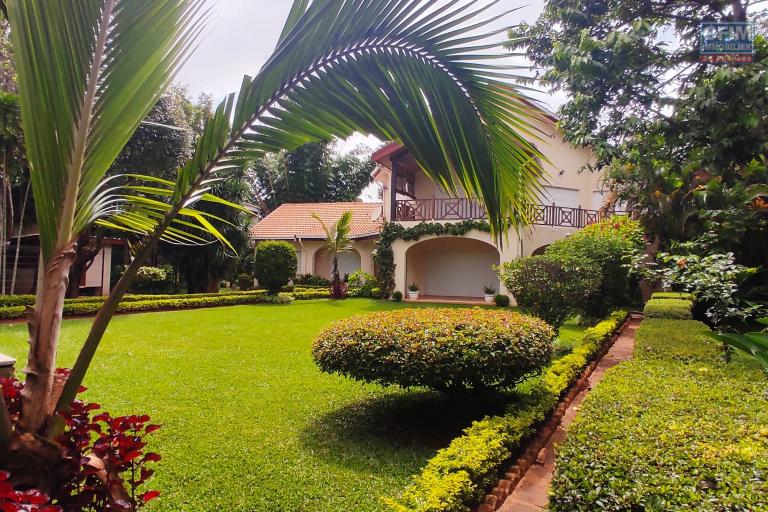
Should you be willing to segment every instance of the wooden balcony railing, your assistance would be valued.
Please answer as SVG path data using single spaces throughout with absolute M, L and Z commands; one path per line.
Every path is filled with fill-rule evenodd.
M 485 209 L 479 204 L 469 199 L 463 198 L 454 199 L 397 200 L 394 221 L 419 221 L 483 219 L 487 217 Z M 530 205 L 527 213 L 533 224 L 538 225 L 562 227 L 582 228 L 613 215 L 623 215 L 627 212 L 613 211 L 593 210 L 552 205 Z

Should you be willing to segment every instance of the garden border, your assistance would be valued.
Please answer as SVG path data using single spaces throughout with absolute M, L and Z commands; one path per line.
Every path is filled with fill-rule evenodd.
M 641 313 L 630 312 L 613 336 L 605 342 L 600 350 L 582 372 L 579 377 L 570 387 L 567 392 L 562 398 L 547 421 L 537 429 L 535 433 L 521 447 L 519 456 L 485 497 L 483 503 L 473 508 L 473 512 L 495 512 L 499 510 L 538 458 L 540 452 L 545 447 L 560 425 L 566 412 L 576 398 L 589 387 L 589 379 L 602 360 L 635 319 L 644 317 Z

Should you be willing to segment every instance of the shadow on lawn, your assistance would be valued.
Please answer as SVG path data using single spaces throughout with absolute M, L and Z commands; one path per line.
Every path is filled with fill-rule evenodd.
M 358 461 L 360 466 L 375 467 L 402 464 L 393 459 L 429 457 L 436 450 L 444 447 L 474 421 L 488 415 L 501 414 L 514 395 L 498 393 L 490 396 L 449 397 L 441 393 L 426 391 L 405 392 L 375 397 L 368 400 L 351 404 L 321 416 L 303 430 L 300 437 L 302 443 L 316 455 L 332 463 L 342 464 L 348 467 Z

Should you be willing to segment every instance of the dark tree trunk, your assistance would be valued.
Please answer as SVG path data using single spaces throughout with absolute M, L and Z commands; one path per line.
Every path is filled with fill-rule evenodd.
M 79 297 L 80 291 L 80 283 L 83 276 L 90 267 L 94 259 L 102 249 L 103 243 L 101 238 L 92 238 L 88 231 L 79 236 L 77 243 L 77 254 L 70 270 L 69 278 L 69 282 L 66 294 L 66 298 L 75 298 Z

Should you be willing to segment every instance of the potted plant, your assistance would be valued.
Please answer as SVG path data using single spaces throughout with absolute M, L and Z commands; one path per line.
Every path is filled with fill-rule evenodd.
M 494 286 L 490 285 L 485 285 L 483 289 L 484 290 L 484 294 L 485 302 L 489 304 L 493 304 L 494 300 L 497 290 Z
M 417 284 L 415 283 L 411 283 L 408 287 L 408 298 L 411 300 L 417 300 L 419 297 L 419 288 Z

